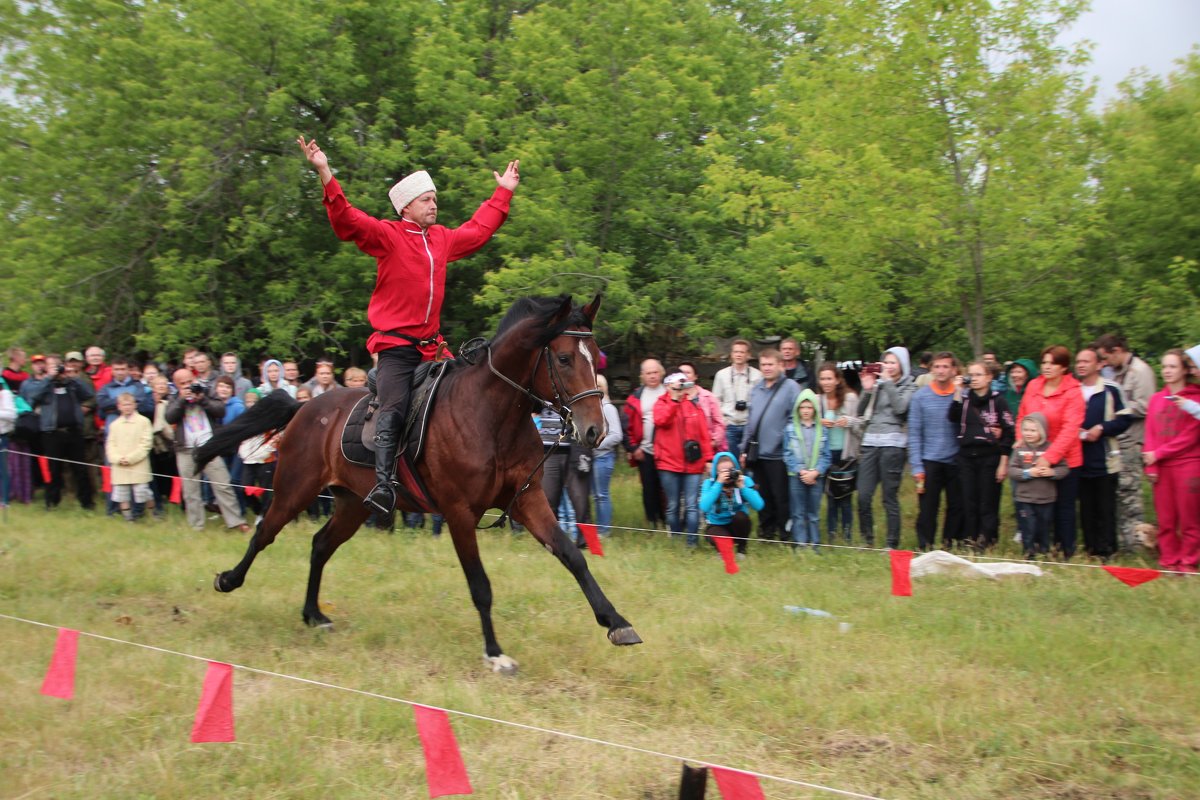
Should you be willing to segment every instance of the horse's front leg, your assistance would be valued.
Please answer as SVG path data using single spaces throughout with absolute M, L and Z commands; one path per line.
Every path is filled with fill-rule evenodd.
M 619 614 L 600 588 L 589 568 L 583 554 L 560 527 L 544 493 L 539 486 L 535 485 L 518 499 L 513 516 L 567 568 L 576 579 L 591 607 L 598 623 L 607 629 L 609 640 L 616 645 L 637 645 L 643 641 L 630 624 Z
M 491 613 L 493 597 L 489 579 L 483 566 L 478 547 L 476 527 L 479 518 L 464 506 L 445 508 L 443 515 L 450 530 L 455 550 L 467 581 L 472 600 L 480 618 L 485 647 L 484 659 L 494 672 L 512 674 L 517 671 L 518 663 L 503 653 L 495 635 Z

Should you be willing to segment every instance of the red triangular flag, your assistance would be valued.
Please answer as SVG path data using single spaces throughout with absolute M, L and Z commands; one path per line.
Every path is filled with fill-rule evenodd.
M 1154 569 L 1121 567 L 1105 565 L 1103 569 L 1116 578 L 1129 586 L 1134 587 L 1160 577 L 1160 572 Z
M 248 497 L 260 497 L 264 495 L 266 491 L 265 487 L 253 486 L 243 486 L 244 492 Z
M 199 702 L 190 739 L 193 743 L 210 742 L 228 742 L 235 741 L 232 692 L 232 665 L 210 661 L 203 685 L 202 695 Z
M 716 782 L 721 795 L 724 800 L 766 800 L 757 777 L 744 772 L 714 766 L 710 766 L 710 770 Z
M 49 461 L 46 456 L 39 456 L 37 458 L 43 482 L 47 484 L 51 483 L 52 479 Z
M 76 656 L 79 631 L 60 627 L 58 634 L 54 653 L 43 682 L 41 693 L 48 696 L 69 699 L 73 699 Z
M 724 562 L 725 570 L 728 574 L 736 574 L 740 571 L 735 556 L 731 537 L 727 536 L 717 536 L 715 535 L 711 537 Z
M 600 556 L 604 556 L 601 540 L 598 534 L 596 525 L 584 523 L 576 523 L 578 528 L 583 535 L 589 550 L 593 555 Z
M 418 733 L 423 747 L 426 763 L 426 773 L 429 796 L 434 798 L 450 795 L 472 794 L 473 792 L 447 713 L 441 710 L 414 704 L 413 709 Z
M 169 498 L 169 503 L 182 504 L 182 479 L 178 476 L 173 476 Z
M 111 466 L 103 465 L 99 468 L 101 469 L 102 485 L 102 492 L 107 493 L 111 493 L 112 489 L 111 470 Z
M 897 596 L 912 596 L 912 589 L 910 575 L 910 564 L 914 555 L 913 551 L 901 550 L 890 550 L 890 559 L 892 574 L 892 595 Z

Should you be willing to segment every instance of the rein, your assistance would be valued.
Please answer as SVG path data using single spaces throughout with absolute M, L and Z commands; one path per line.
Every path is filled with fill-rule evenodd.
M 530 487 L 535 474 L 558 449 L 567 437 L 567 431 L 573 427 L 571 408 L 574 403 L 591 396 L 603 396 L 603 391 L 597 388 L 582 391 L 564 400 L 565 385 L 553 360 L 550 356 L 548 344 L 542 348 L 534 365 L 529 379 L 530 389 L 520 385 L 496 369 L 493 363 L 491 342 L 481 337 L 464 342 L 460 349 L 460 358 L 473 365 L 478 349 L 486 348 L 488 369 L 496 376 L 513 388 L 527 396 L 539 408 L 555 412 L 563 422 L 562 430 L 557 439 L 531 471 L 502 514 L 491 524 L 482 528 L 477 526 L 476 530 L 486 530 L 503 525 L 510 515 L 513 505 Z M 543 399 L 532 391 L 532 384 L 544 356 L 546 362 L 547 371 L 554 397 L 553 401 Z M 561 335 L 584 339 L 593 337 L 592 331 L 564 331 Z

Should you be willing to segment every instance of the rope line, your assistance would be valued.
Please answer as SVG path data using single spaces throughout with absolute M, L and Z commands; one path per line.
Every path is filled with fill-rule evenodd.
M 1097 569 L 1104 569 L 1104 565 L 1073 562 L 1039 561 L 1035 559 L 1009 558 L 972 553 L 961 557 L 972 561 L 976 560 L 1031 564 L 1041 567 L 1071 567 Z M 882 548 L 828 543 L 819 543 L 819 548 L 885 554 L 896 548 Z M 682 536 L 687 534 L 660 529 L 610 525 L 608 529 L 671 536 Z M 0 453 L 9 453 L 34 459 L 42 458 L 91 467 L 101 466 L 92 463 L 19 452 L 3 448 Z M 789 541 L 728 536 L 733 541 L 754 542 L 759 545 L 792 546 L 793 542 Z M 1182 575 L 1194 578 L 1199 574 L 1154 567 L 1149 567 L 1165 574 Z M 151 473 L 155 477 L 178 477 L 182 480 L 200 481 L 204 478 Z M 247 488 L 242 484 L 209 481 L 210 485 L 227 486 L 233 488 Z M 480 521 L 497 519 L 501 514 L 489 511 L 483 514 Z M 699 530 L 695 535 L 700 538 L 713 539 L 714 535 Z M 320 494 L 317 498 L 336 499 L 329 495 Z M 275 492 L 270 488 L 262 487 L 267 492 Z
M 419 702 L 274 671 L 204 657 L 151 645 L 83 631 L 78 632 L 83 636 L 204 662 L 228 663 L 235 669 L 323 688 L 345 692 L 384 701 L 411 706 L 422 706 L 457 716 L 588 743 L 610 747 L 676 761 L 697 763 L 721 769 L 735 770 L 762 779 L 811 789 L 862 800 L 885 800 L 879 797 L 765 773 L 729 767 L 702 759 L 658 751 L 535 725 L 527 724 Z M 43 622 L 0 613 L 0 618 L 21 623 L 58 630 L 62 627 Z

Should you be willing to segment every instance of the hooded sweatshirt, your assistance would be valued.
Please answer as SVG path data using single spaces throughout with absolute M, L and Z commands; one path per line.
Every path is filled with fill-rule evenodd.
M 812 390 L 806 388 L 800 391 L 792 410 L 791 421 L 785 426 L 783 456 L 788 474 L 794 476 L 803 470 L 816 470 L 823 477 L 831 464 L 831 453 L 828 438 L 817 414 L 818 398 Z M 813 420 L 807 425 L 801 421 L 800 410 L 801 405 L 807 402 L 813 407 Z
M 1006 388 L 1003 394 L 1010 411 L 1015 412 L 1019 409 L 1026 388 L 1031 380 L 1039 374 L 1038 366 L 1033 360 L 1026 358 L 1019 358 L 1009 365 L 1005 372 Z M 1014 388 L 1011 375 L 1012 369 L 1018 365 L 1024 368 L 1027 374 L 1026 380 L 1019 391 Z
M 268 359 L 263 364 L 261 375 L 261 383 L 258 389 L 265 395 L 281 388 L 287 391 L 291 397 L 295 398 L 296 394 L 296 387 L 288 384 L 283 375 L 283 367 L 281 362 L 276 359 Z M 267 370 L 270 365 L 276 365 L 279 369 L 279 379 L 273 386 L 269 381 L 267 375 Z
M 1066 477 L 1069 471 L 1067 464 L 1062 460 L 1052 461 L 1053 469 L 1053 478 L 1032 477 L 1029 472 L 1039 458 L 1049 453 L 1050 444 L 1048 440 L 1046 418 L 1041 413 L 1033 412 L 1024 417 L 1037 424 L 1041 432 L 1040 442 L 1032 447 L 1026 443 L 1024 437 L 1018 432 L 1017 445 L 1013 448 L 1012 457 L 1009 462 L 1008 477 L 1013 480 L 1013 495 L 1015 501 L 1034 504 L 1045 504 L 1054 503 L 1057 498 L 1057 488 L 1054 481 Z
M 717 479 L 718 468 L 723 459 L 733 460 L 735 470 L 739 468 L 737 459 L 732 452 L 724 451 L 717 454 L 712 462 L 711 475 L 702 485 L 699 497 L 699 508 L 704 514 L 708 525 L 728 525 L 736 513 L 748 513 L 748 507 L 758 511 L 763 508 L 764 502 L 749 474 L 743 473 L 745 487 L 725 492 L 724 487 Z
M 863 392 L 858 404 L 858 416 L 864 431 L 862 447 L 907 447 L 906 421 L 909 403 L 916 387 L 910 372 L 910 361 L 908 349 L 896 345 L 885 352 L 896 356 L 901 366 L 901 378 L 895 382 L 879 377 L 873 390 Z
M 236 362 L 236 366 L 232 372 L 227 372 L 222 368 L 219 374 L 228 376 L 234 381 L 235 387 L 235 396 L 241 398 L 254 387 L 251 381 L 243 375 L 241 358 L 235 356 Z

